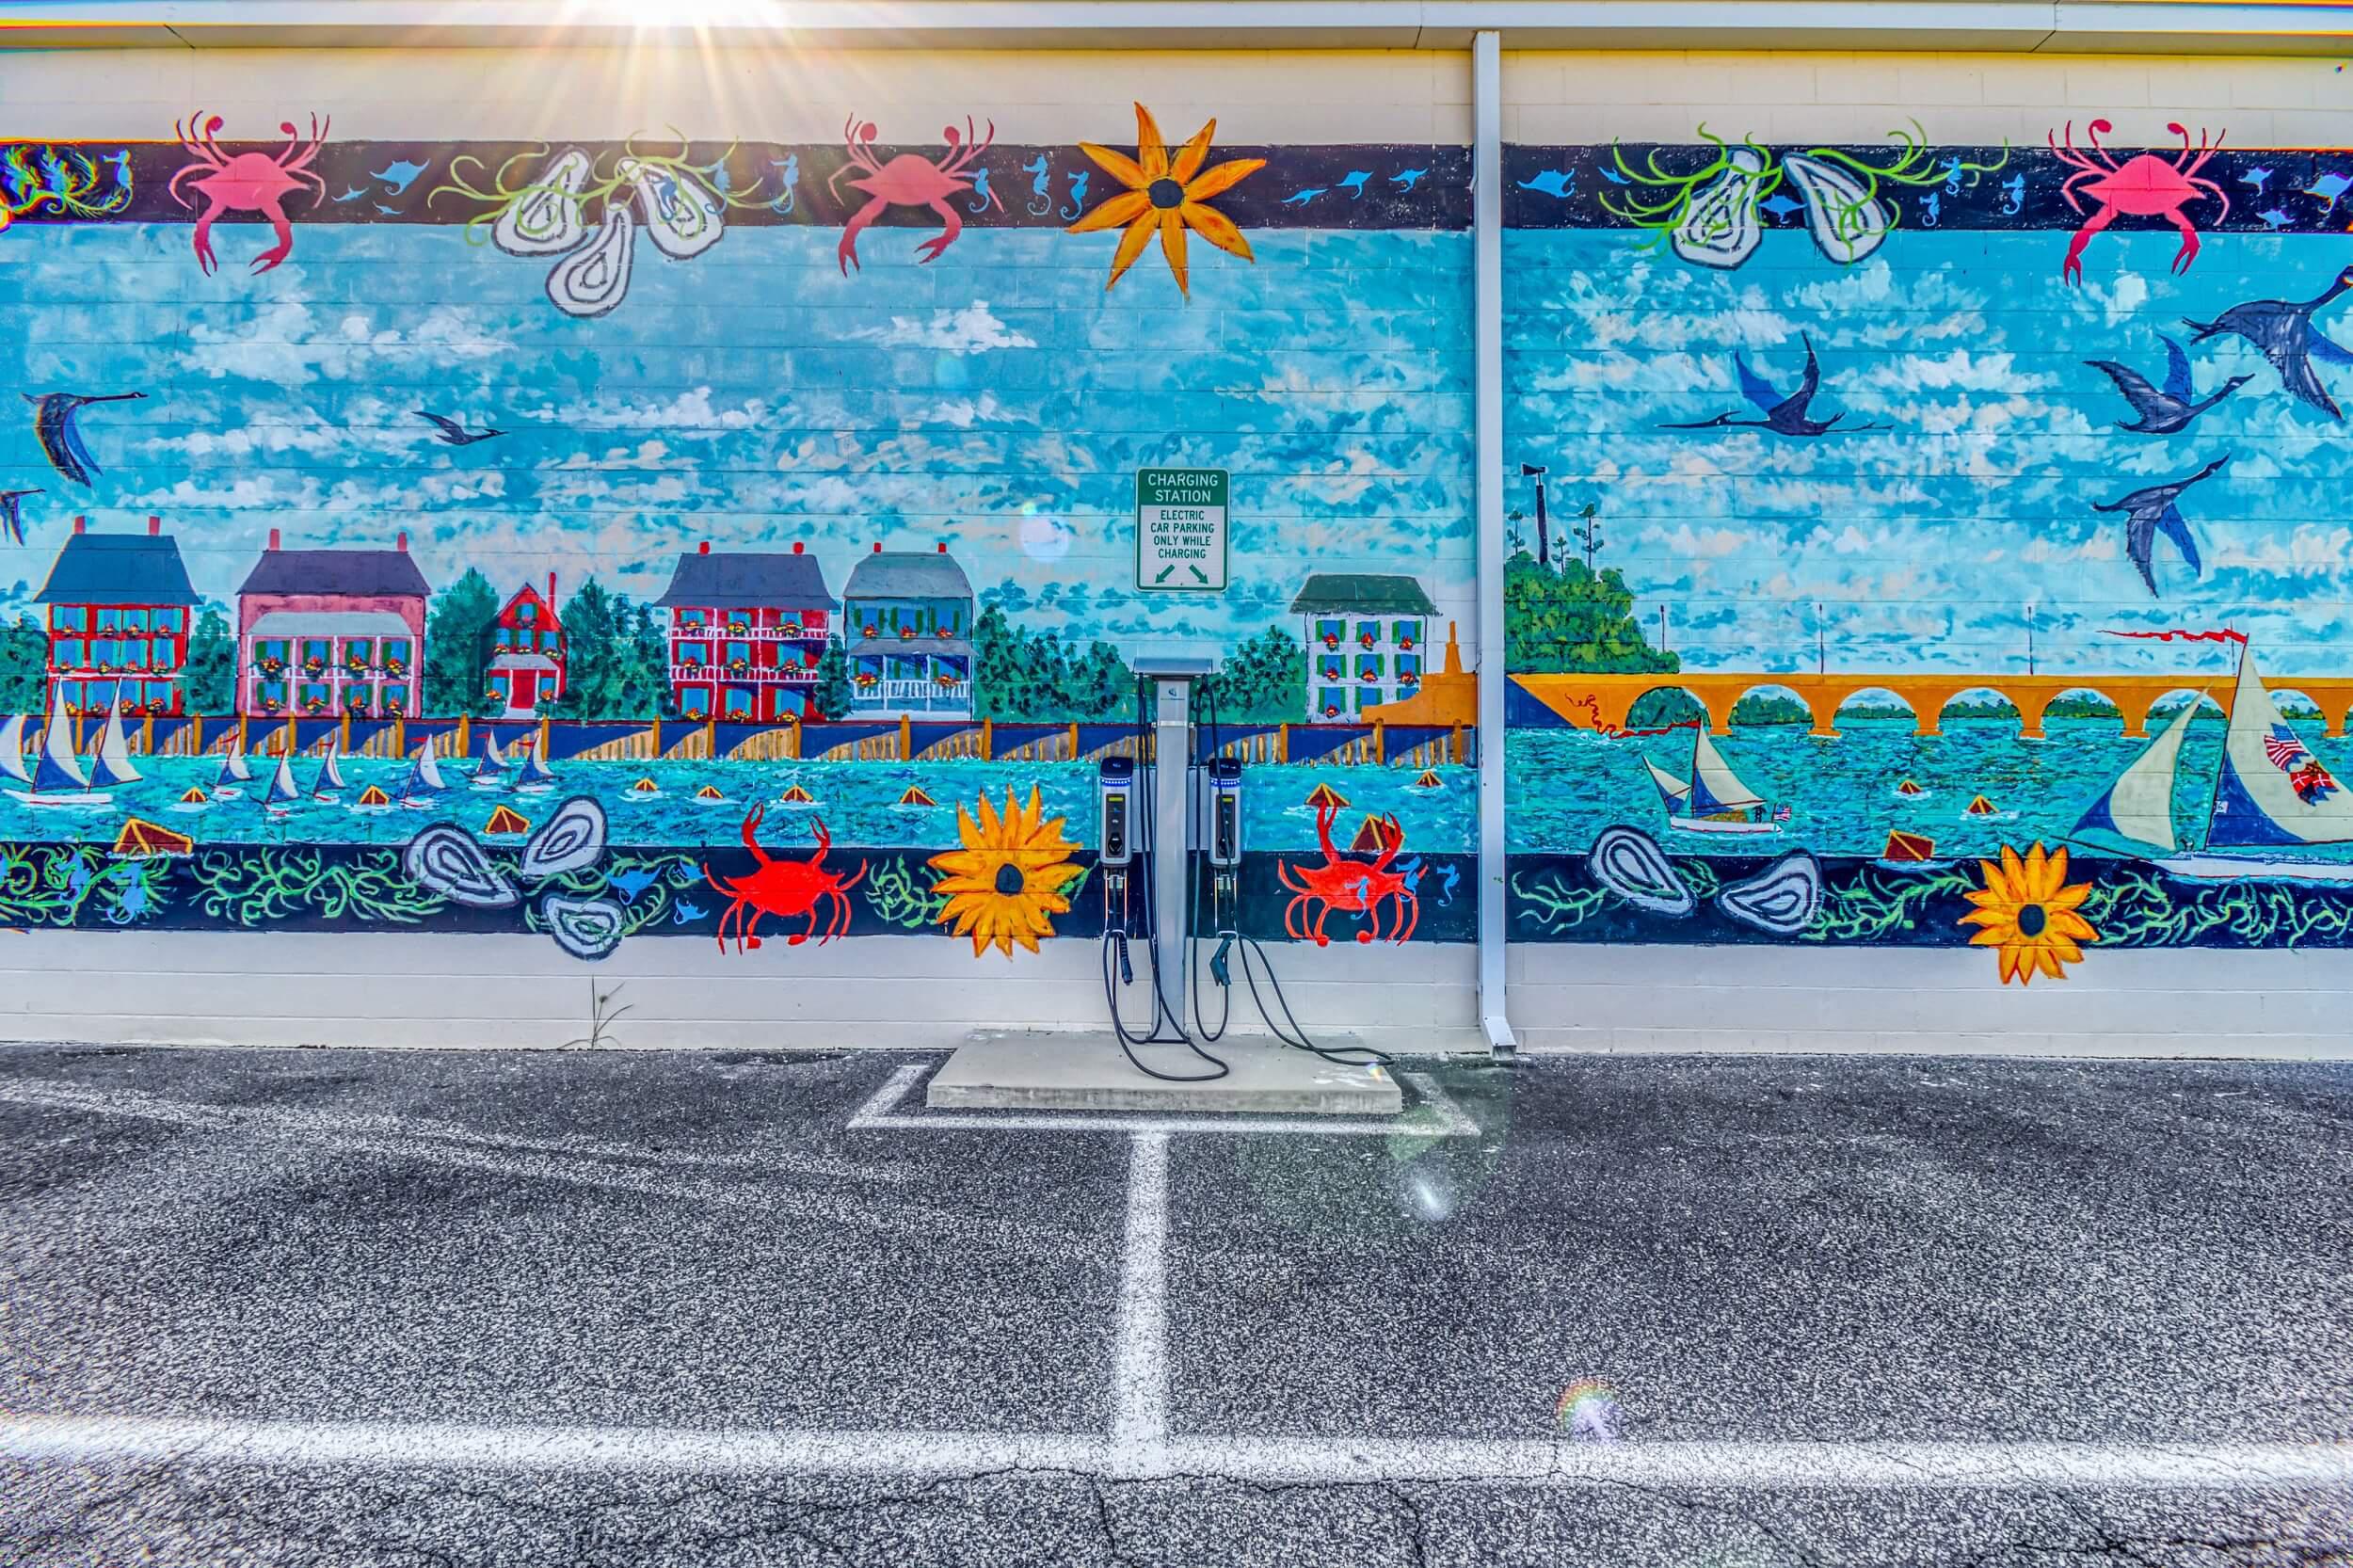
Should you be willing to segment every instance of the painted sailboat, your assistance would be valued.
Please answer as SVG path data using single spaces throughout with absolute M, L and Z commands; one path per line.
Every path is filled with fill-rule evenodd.
M 2262 680 L 2250 650 L 2243 646 L 2226 735 L 2202 816 L 2186 844 L 2176 827 L 2173 802 L 2185 739 L 2200 705 L 2186 705 L 2145 750 L 2082 814 L 2075 830 L 2116 836 L 2154 852 L 2147 856 L 2154 867 L 2176 877 L 2212 881 L 2261 878 L 2353 885 L 2353 864 L 2295 854 L 2305 847 L 2353 842 L 2353 788 L 2335 779 L 2287 723 Z
M 296 784 L 292 767 L 290 750 L 278 755 L 276 768 L 263 798 L 264 808 L 272 816 L 286 816 L 303 797 Z
M 310 791 L 312 798 L 329 801 L 338 800 L 346 784 L 339 767 L 339 745 L 332 739 Z
M 111 792 L 93 789 L 73 749 L 72 724 L 65 711 L 61 685 L 53 685 L 51 703 L 28 789 L 7 789 L 8 796 L 28 806 L 57 808 L 103 808 L 112 806 Z
M 131 760 L 122 717 L 119 692 L 110 709 L 91 767 L 92 782 L 98 789 L 111 789 L 115 786 L 139 782 L 142 776 Z
M 409 775 L 402 786 L 399 798 L 404 806 L 419 809 L 430 808 L 436 801 L 448 788 L 434 756 L 431 743 L 427 742 L 418 751 Z
M 540 756 L 538 748 L 536 744 L 523 747 L 520 774 L 516 789 L 519 793 L 543 793 L 554 789 L 555 776 Z
M 210 793 L 216 799 L 239 797 L 245 793 L 245 786 L 252 782 L 252 776 L 245 755 L 234 742 L 223 757 L 222 766 Z
M 1660 792 L 1670 828 L 1690 832 L 1738 834 L 1775 834 L 1781 830 L 1767 810 L 1767 803 L 1735 775 L 1712 743 L 1704 727 L 1694 727 L 1695 743 L 1689 778 L 1679 778 L 1644 758 L 1652 781 Z
M 24 732 L 27 721 L 25 715 L 16 714 L 8 717 L 4 726 L 0 726 L 0 774 L 29 786 L 33 780 L 24 761 Z
M 503 787 L 506 782 L 511 758 L 500 748 L 495 734 L 486 733 L 484 739 L 484 755 L 470 782 L 472 788 L 488 789 Z

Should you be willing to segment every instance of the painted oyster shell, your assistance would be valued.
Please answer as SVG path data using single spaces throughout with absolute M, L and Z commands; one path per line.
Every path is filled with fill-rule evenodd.
M 1598 835 L 1589 855 L 1589 867 L 1597 883 L 1636 908 L 1670 918 L 1682 918 L 1693 914 L 1697 902 L 1694 893 L 1666 857 L 1657 841 L 1638 829 L 1614 825 Z
M 557 945 L 572 956 L 591 961 L 602 959 L 616 949 L 625 934 L 627 912 L 618 902 L 603 897 L 574 897 L 550 892 L 540 901 L 539 911 Z
M 566 800 L 532 837 L 521 853 L 520 874 L 527 880 L 536 881 L 596 864 L 604 853 L 607 840 L 607 817 L 600 804 L 591 797 L 582 796 Z
M 1889 209 L 1869 193 L 1852 172 L 1808 155 L 1792 153 L 1783 158 L 1783 167 L 1803 196 L 1807 226 L 1819 250 L 1841 264 L 1852 264 L 1875 251 L 1895 225 Z
M 1753 876 L 1721 888 L 1714 900 L 1717 908 L 1725 915 L 1753 928 L 1776 936 L 1795 936 L 1808 929 L 1819 909 L 1823 893 L 1823 877 L 1817 859 L 1808 852 L 1799 851 L 1786 856 Z
M 403 854 L 403 869 L 419 885 L 466 907 L 490 909 L 511 907 L 521 898 L 513 883 L 469 833 L 453 824 L 440 824 L 424 828 L 409 842 Z
M 1767 167 L 1765 158 L 1744 147 L 1731 149 L 1727 157 L 1733 166 L 1689 200 L 1683 215 L 1672 232 L 1671 245 L 1677 255 L 1693 264 L 1718 269 L 1732 269 L 1743 264 L 1762 241 L 1763 228 L 1758 218 L 1755 185 Z
M 601 316 L 616 309 L 626 298 L 632 269 L 634 227 L 628 203 L 608 202 L 600 230 L 588 242 L 559 262 L 550 274 L 545 288 L 552 302 L 566 314 L 583 318 Z
M 594 172 L 588 154 L 576 147 L 560 153 L 533 182 L 529 193 L 508 205 L 492 225 L 491 242 L 504 252 L 520 257 L 565 254 L 579 246 L 589 232 L 581 216 L 579 195 Z
M 665 255 L 676 260 L 689 260 L 713 246 L 724 234 L 723 205 L 717 197 L 692 176 L 679 169 L 623 158 L 616 167 L 616 173 L 633 187 L 647 237 Z

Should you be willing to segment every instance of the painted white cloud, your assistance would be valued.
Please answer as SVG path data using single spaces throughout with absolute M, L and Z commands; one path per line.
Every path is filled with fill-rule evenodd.
M 888 347 L 925 348 L 942 352 L 968 355 L 1001 349 L 1037 347 L 1035 340 L 1010 328 L 994 314 L 986 301 L 979 299 L 960 310 L 936 310 L 928 322 L 906 316 L 893 316 L 888 325 L 856 328 L 848 336 Z

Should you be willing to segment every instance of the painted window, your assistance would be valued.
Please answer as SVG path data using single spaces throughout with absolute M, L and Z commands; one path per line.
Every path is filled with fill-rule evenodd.
M 170 683 L 151 681 L 145 684 L 143 690 L 143 702 L 150 707 L 169 707 L 172 703 L 174 688 Z
M 1397 675 L 1401 679 L 1409 674 L 1418 679 L 1422 671 L 1423 660 L 1419 653 L 1401 653 L 1396 657 L 1395 664 Z
M 1423 642 L 1423 624 L 1419 619 L 1397 620 L 1392 627 L 1392 638 L 1400 648 L 1408 649 L 1419 648 Z
M 373 640 L 353 638 L 343 641 L 340 662 L 346 669 L 355 666 L 365 668 L 373 663 L 375 651 Z
M 88 626 L 88 610 L 82 606 L 53 606 L 50 611 L 52 630 L 61 632 L 84 632 Z
M 86 663 L 87 646 L 81 638 L 68 638 L 57 641 L 55 646 L 54 663 L 60 668 L 82 668 Z
M 60 701 L 69 711 L 79 712 L 86 706 L 84 682 L 68 680 L 57 683 Z
M 405 638 L 387 638 L 382 641 L 379 653 L 381 666 L 389 673 L 397 674 L 405 673 L 408 667 L 410 659 L 410 642 Z
M 155 632 L 177 635 L 184 630 L 184 611 L 176 608 L 162 608 L 152 612 L 152 628 Z
M 149 658 L 148 667 L 157 670 L 168 670 L 176 667 L 175 643 L 171 637 L 155 637 L 151 639 L 148 648 Z
M 304 681 L 299 684 L 296 694 L 297 705 L 308 711 L 323 711 L 331 696 L 331 687 L 325 681 Z
M 733 672 L 739 664 L 748 670 L 751 661 L 751 646 L 748 642 L 729 641 L 724 645 L 724 663 Z
M 706 664 L 710 662 L 710 645 L 699 643 L 681 644 L 678 649 L 678 663 L 686 665 L 698 666 Z
M 92 641 L 89 646 L 89 667 L 104 670 L 113 670 L 119 666 L 120 642 L 117 638 L 108 637 Z
M 1385 662 L 1380 654 L 1359 654 L 1354 661 L 1354 677 L 1359 683 L 1377 683 L 1383 678 Z
M 1319 655 L 1317 662 L 1317 678 L 1320 681 L 1336 682 L 1345 680 L 1345 658 L 1337 654 Z
M 1353 631 L 1354 639 L 1358 647 L 1368 648 L 1380 645 L 1382 629 L 1380 622 L 1372 620 L 1360 620 L 1355 623 Z
M 1350 694 L 1341 687 L 1322 687 L 1317 691 L 1313 705 L 1314 716 L 1326 719 L 1337 718 L 1348 712 Z
M 281 680 L 266 680 L 256 683 L 256 696 L 260 705 L 272 711 L 283 709 L 288 696 L 288 684 Z
M 149 613 L 142 609 L 127 609 L 120 612 L 120 630 L 126 632 L 142 633 L 149 630 L 150 621 Z
M 1335 649 L 1345 640 L 1347 633 L 1346 622 L 1337 618 L 1319 618 L 1315 623 L 1314 641 L 1328 649 Z
M 754 712 L 755 695 L 753 688 L 742 686 L 729 686 L 725 689 L 725 713 L 731 719 L 749 718 Z
M 100 609 L 96 613 L 95 630 L 100 632 L 114 632 L 120 631 L 121 612 L 114 609 Z
M 525 600 L 518 606 L 516 619 L 523 625 L 528 626 L 536 621 L 538 608 L 535 602 Z
M 681 629 L 698 629 L 709 625 L 709 612 L 701 609 L 680 609 L 674 612 L 676 617 L 675 625 Z
M 331 656 L 331 640 L 325 638 L 306 638 L 301 641 L 299 648 L 302 665 L 307 670 L 323 669 Z
M 1377 705 L 1387 699 L 1378 687 L 1370 687 L 1358 690 L 1355 694 L 1355 707 L 1359 712 Z

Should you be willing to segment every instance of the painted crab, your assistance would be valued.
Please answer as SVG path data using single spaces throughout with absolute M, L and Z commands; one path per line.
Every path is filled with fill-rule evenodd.
M 2228 195 L 2214 181 L 2198 177 L 2199 171 L 2222 145 L 2221 135 L 2209 143 L 2201 127 L 2198 147 L 2192 148 L 2185 126 L 2169 121 L 2168 130 L 2182 138 L 2182 155 L 2170 160 L 2153 152 L 2139 153 L 2120 165 L 2098 139 L 2114 129 L 2110 121 L 2101 118 L 2088 123 L 2089 156 L 2073 146 L 2072 120 L 2066 126 L 2064 147 L 2056 136 L 2047 138 L 2057 159 L 2076 170 L 2066 178 L 2060 190 L 2074 212 L 2084 213 L 2077 187 L 2098 206 L 2073 236 L 2062 265 L 2062 280 L 2074 284 L 2081 281 L 2080 257 L 2091 238 L 2121 215 L 2167 217 L 2184 237 L 2171 265 L 2175 273 L 2185 271 L 2200 250 L 2198 230 L 2182 210 L 2192 201 L 2212 198 L 2222 204 L 2217 222 L 2229 215 Z
M 741 840 L 758 862 L 758 868 L 746 876 L 720 878 L 706 863 L 704 869 L 711 887 L 732 901 L 721 916 L 717 935 L 721 951 L 725 952 L 730 921 L 734 924 L 738 952 L 762 946 L 757 925 L 766 916 L 807 918 L 807 929 L 787 936 L 787 946 L 798 946 L 813 937 L 822 943 L 847 933 L 852 910 L 845 894 L 867 873 L 865 861 L 846 880 L 823 865 L 830 849 L 830 835 L 821 818 L 811 822 L 818 847 L 807 861 L 773 859 L 755 837 L 764 814 L 764 804 L 756 804 L 742 822 Z M 828 898 L 834 902 L 824 933 L 819 932 L 820 908 Z
M 1402 943 L 1418 924 L 1417 898 L 1403 873 L 1389 868 L 1403 845 L 1404 830 L 1394 816 L 1380 819 L 1380 851 L 1370 863 L 1340 857 L 1331 832 L 1339 807 L 1329 803 L 1317 807 L 1317 831 L 1324 861 L 1321 866 L 1277 862 L 1277 881 L 1296 894 L 1285 907 L 1285 930 L 1293 939 L 1311 940 L 1320 947 L 1330 945 L 1323 926 L 1333 911 L 1366 914 L 1369 928 L 1356 933 L 1357 942 L 1369 944 L 1381 937 L 1381 904 L 1395 900 L 1394 927 L 1387 939 Z M 1307 911 L 1318 903 L 1323 907 L 1310 919 Z
M 290 254 L 293 243 L 291 227 L 281 206 L 284 199 L 316 185 L 318 195 L 325 196 L 324 181 L 307 169 L 318 153 L 328 127 L 312 116 L 310 144 L 305 148 L 293 122 L 281 121 L 279 132 L 290 137 L 288 147 L 277 156 L 256 151 L 228 156 L 214 139 L 225 121 L 216 114 L 206 119 L 200 110 L 184 125 L 175 120 L 174 131 L 184 148 L 197 159 L 175 172 L 167 188 L 184 208 L 192 205 L 179 188 L 192 174 L 202 174 L 192 185 L 209 200 L 195 226 L 193 247 L 202 270 L 209 276 L 218 266 L 208 238 L 213 220 L 226 213 L 251 211 L 269 220 L 277 244 L 255 259 L 251 268 L 256 274 L 275 267 Z
M 828 188 L 838 198 L 837 182 L 853 168 L 866 170 L 865 176 L 850 180 L 853 187 L 868 193 L 871 199 L 848 219 L 837 250 L 842 274 L 859 264 L 855 247 L 857 236 L 891 205 L 925 206 L 945 220 L 945 231 L 917 247 L 920 263 L 936 260 L 959 235 L 963 223 L 949 197 L 975 187 L 964 172 L 994 141 L 993 120 L 984 136 L 976 136 L 969 117 L 962 133 L 952 126 L 943 128 L 942 136 L 950 152 L 936 163 L 911 152 L 899 153 L 886 164 L 877 162 L 871 149 L 878 133 L 874 121 L 859 122 L 854 114 L 844 127 L 848 162 L 828 179 Z M 1001 212 L 1002 204 L 992 191 L 987 197 Z

